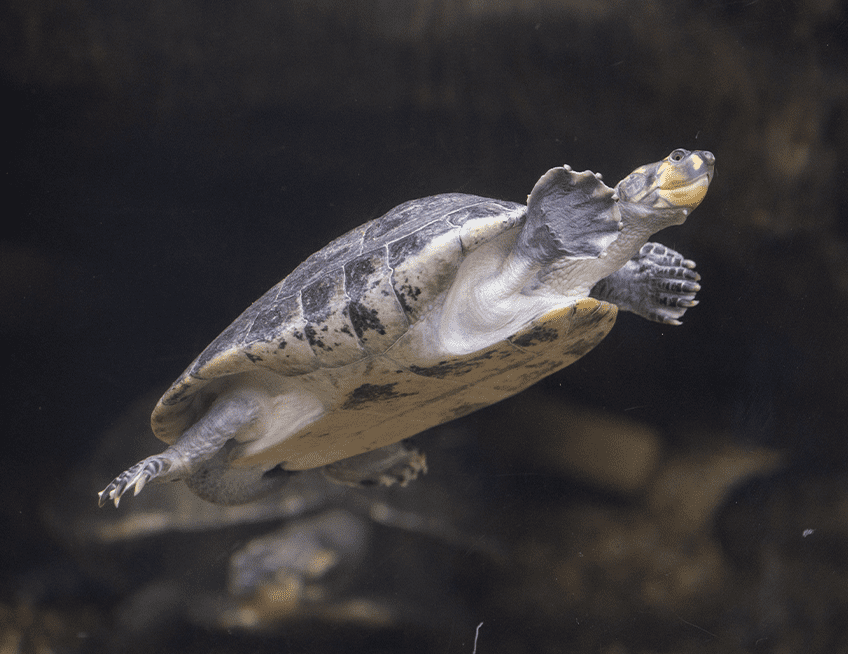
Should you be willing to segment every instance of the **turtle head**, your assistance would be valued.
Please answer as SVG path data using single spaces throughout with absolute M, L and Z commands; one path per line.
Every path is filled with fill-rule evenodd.
M 690 151 L 683 149 L 676 149 L 661 161 L 639 167 L 618 183 L 615 190 L 623 213 L 636 209 L 635 213 L 656 215 L 662 219 L 658 229 L 670 225 L 683 223 L 690 212 L 698 206 L 704 198 L 714 174 L 715 156 L 707 151 Z

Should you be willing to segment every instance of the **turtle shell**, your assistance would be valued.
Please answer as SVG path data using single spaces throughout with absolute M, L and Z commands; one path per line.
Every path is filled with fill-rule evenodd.
M 304 390 L 304 405 L 279 419 L 302 421 L 301 430 L 272 446 L 264 441 L 244 444 L 235 465 L 275 465 L 281 462 L 288 470 L 312 468 L 389 444 L 512 395 L 583 356 L 605 337 L 615 320 L 616 306 L 588 298 L 546 314 L 506 340 L 471 354 L 441 359 L 428 354 L 427 334 L 419 319 L 442 302 L 465 256 L 481 244 L 506 231 L 520 228 L 526 213 L 525 205 L 463 194 L 445 194 L 408 202 L 336 239 L 302 263 L 296 270 L 257 300 L 199 355 L 156 404 L 151 420 L 155 436 L 171 445 L 202 413 L 219 393 L 240 382 Z

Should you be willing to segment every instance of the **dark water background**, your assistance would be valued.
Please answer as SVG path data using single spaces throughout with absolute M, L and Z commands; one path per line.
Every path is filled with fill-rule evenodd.
M 5 347 L 5 463 L 0 479 L 0 626 L 4 651 L 108 651 L 117 644 L 145 651 L 472 652 L 474 626 L 483 621 L 477 652 L 848 652 L 842 626 L 848 618 L 848 493 L 846 488 L 848 353 L 848 12 L 832 0 L 737 2 L 450 1 L 317 3 L 80 2 L 9 3 L 2 9 L 6 222 L 0 245 L 1 336 Z M 437 542 L 440 576 L 387 587 L 389 596 L 429 583 L 431 595 L 407 600 L 423 615 L 442 601 L 461 608 L 461 625 L 442 617 L 364 626 L 354 620 L 275 623 L 262 630 L 222 629 L 180 613 L 158 634 L 162 621 L 140 622 L 144 637 L 124 636 L 116 613 L 138 588 L 96 580 L 85 566 L 123 555 L 75 549 L 45 526 L 44 513 L 92 458 L 103 434 L 137 397 L 173 379 L 245 307 L 330 239 L 408 199 L 454 190 L 522 202 L 541 173 L 561 163 L 601 172 L 610 185 L 641 163 L 658 160 L 677 147 L 714 151 L 718 169 L 707 199 L 686 224 L 659 237 L 697 262 L 704 288 L 681 328 L 664 327 L 625 315 L 598 349 L 530 392 L 457 423 L 472 496 L 455 479 L 441 479 L 483 521 L 480 529 L 510 552 L 492 560 Z M 605 483 L 595 473 L 544 465 L 551 430 L 567 439 L 571 413 L 521 411 L 561 403 L 606 419 L 625 419 L 651 430 L 653 478 L 631 487 Z M 718 486 L 687 531 L 684 518 L 670 526 L 656 517 L 681 505 L 651 505 L 664 478 L 701 481 L 675 496 L 687 499 Z M 431 556 L 426 534 L 409 546 L 407 570 Z M 729 471 L 716 452 L 751 462 Z M 695 581 L 652 592 L 673 575 Z M 91 483 L 96 491 L 118 470 L 104 469 Z M 620 557 L 601 553 L 618 537 Z M 167 558 L 169 540 L 154 545 Z

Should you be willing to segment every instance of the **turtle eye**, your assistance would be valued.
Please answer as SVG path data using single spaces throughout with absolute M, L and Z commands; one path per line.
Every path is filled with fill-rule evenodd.
M 685 158 L 687 151 L 683 149 L 676 149 L 670 154 L 668 158 L 673 162 L 679 162 Z

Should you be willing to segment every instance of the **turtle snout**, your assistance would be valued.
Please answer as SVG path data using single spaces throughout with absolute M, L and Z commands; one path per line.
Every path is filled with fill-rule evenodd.
M 708 183 L 712 181 L 715 173 L 715 156 L 709 151 L 700 151 L 697 153 L 708 169 L 707 175 L 708 179 Z

